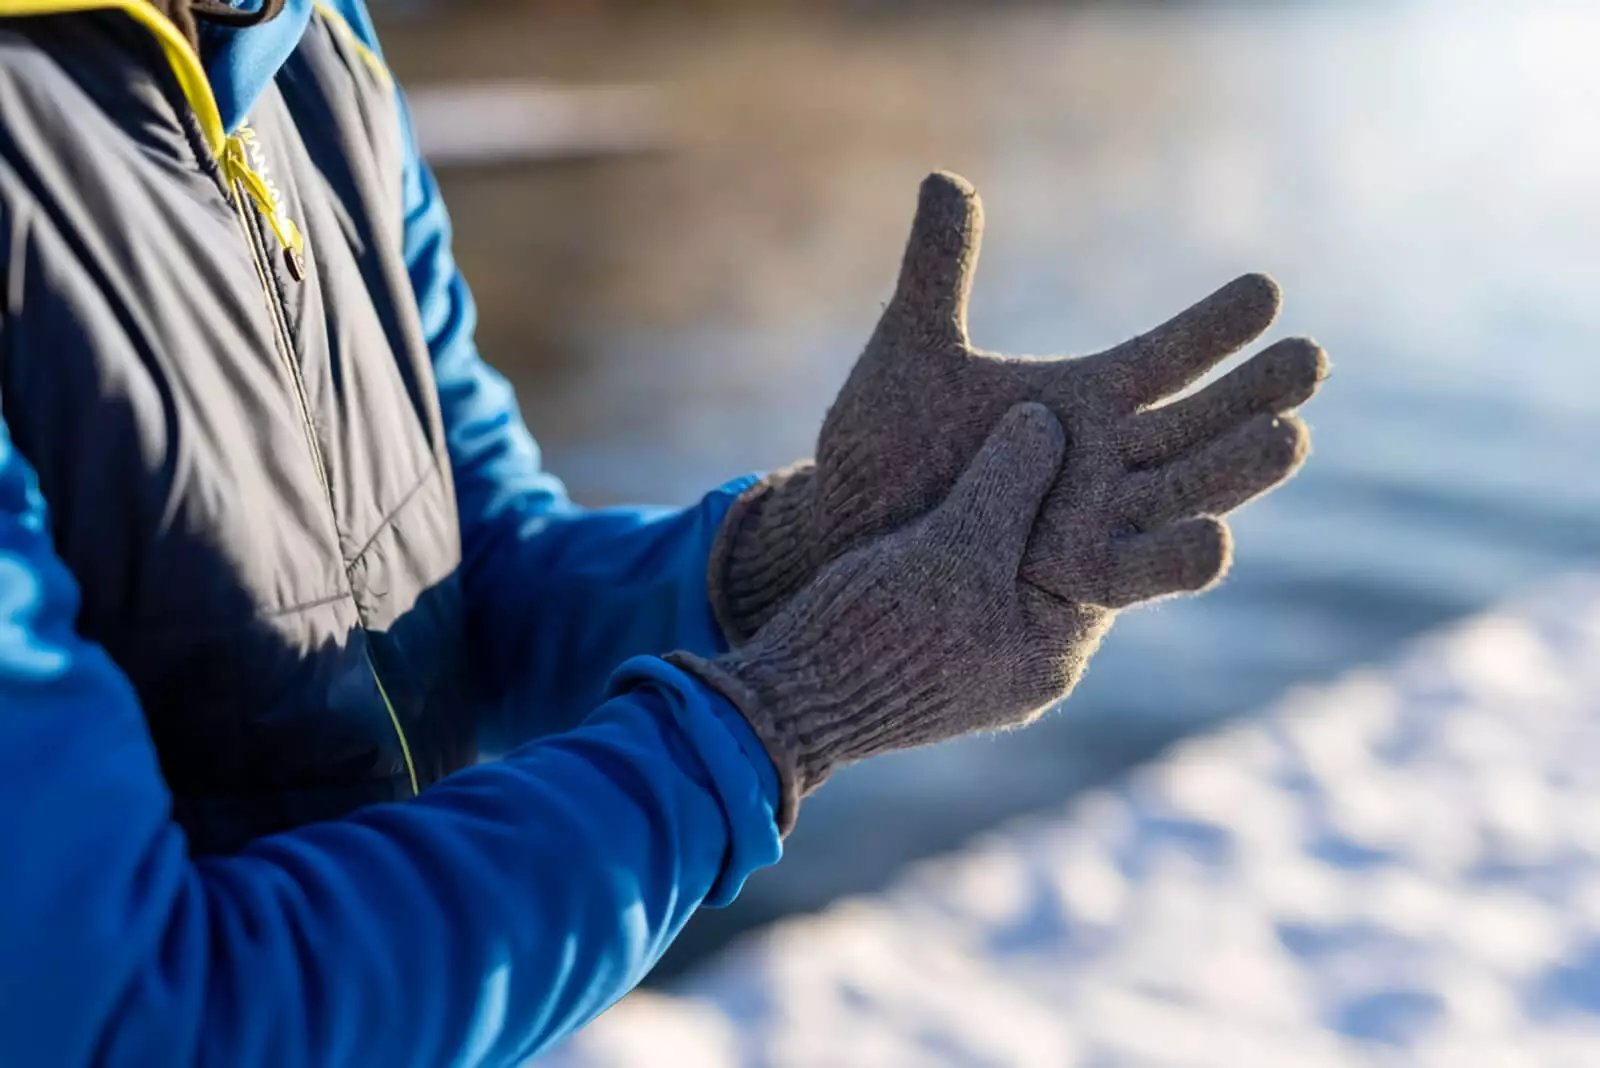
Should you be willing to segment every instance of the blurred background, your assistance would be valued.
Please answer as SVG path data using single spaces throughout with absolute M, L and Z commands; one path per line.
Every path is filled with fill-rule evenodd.
M 970 321 L 978 345 L 1010 353 L 1090 352 L 1152 326 L 1243 271 L 1264 270 L 1281 281 L 1288 304 L 1274 336 L 1309 332 L 1331 351 L 1334 376 L 1308 412 L 1316 454 L 1299 480 L 1237 517 L 1238 566 L 1216 593 L 1126 615 L 1070 703 L 1029 733 L 939 748 L 848 771 L 810 802 L 783 864 L 753 880 L 736 907 L 699 916 L 654 977 L 663 981 L 751 926 L 882 885 L 911 859 L 952 848 L 1005 817 L 1060 802 L 1212 724 L 1252 712 L 1289 687 L 1390 655 L 1400 641 L 1559 573 L 1600 565 L 1600 63 L 1600 4 L 1447 0 L 1219 3 L 615 2 L 373 2 L 389 59 L 411 93 L 424 150 L 433 158 L 456 223 L 456 252 L 482 308 L 481 350 L 512 378 L 548 462 L 582 503 L 688 503 L 728 477 L 811 453 L 816 429 L 890 291 L 920 178 L 935 167 L 964 173 L 986 197 L 988 228 Z

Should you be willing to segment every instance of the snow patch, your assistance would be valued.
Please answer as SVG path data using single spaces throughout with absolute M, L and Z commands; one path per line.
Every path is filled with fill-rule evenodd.
M 1326 688 L 1290 693 L 1269 715 L 1187 744 L 1120 787 L 985 837 L 960 854 L 917 865 L 886 893 L 778 924 L 750 938 L 664 995 L 635 994 L 546 1061 L 564 1068 L 969 1065 L 1277 1068 L 1369 1064 L 1461 1068 L 1600 1064 L 1600 578 L 1574 578 L 1529 601 L 1421 641 L 1386 671 L 1359 671 Z

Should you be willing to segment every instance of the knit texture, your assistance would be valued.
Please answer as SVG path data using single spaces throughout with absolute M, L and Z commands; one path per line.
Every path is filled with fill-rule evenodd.
M 967 306 L 982 230 L 982 205 L 972 186 L 953 174 L 935 173 L 924 181 L 896 292 L 823 424 L 815 461 L 778 472 L 748 490 L 726 518 L 707 570 L 712 606 L 733 643 L 747 641 L 827 563 L 874 537 L 897 529 L 938 506 L 1004 412 L 1021 402 L 1039 401 L 1056 416 L 1070 444 L 1061 473 L 1038 516 L 1021 574 L 1037 588 L 1073 603 L 1114 608 L 1173 593 L 1200 590 L 1218 579 L 1227 566 L 1227 530 L 1215 519 L 1287 478 L 1303 460 L 1309 444 L 1305 427 L 1289 413 L 1312 396 L 1328 367 L 1322 349 L 1306 338 L 1280 341 L 1197 393 L 1157 407 L 1268 329 L 1281 303 L 1276 283 L 1262 275 L 1243 276 L 1155 330 L 1098 354 L 1080 358 L 1007 357 L 977 350 L 967 338 Z M 1104 522 L 1120 537 L 1104 537 Z
M 800 801 L 839 766 L 885 752 L 1027 723 L 1073 687 L 1110 621 L 1111 610 L 1062 600 L 1025 581 L 1020 572 L 1034 522 L 1058 472 L 1066 443 L 1062 427 L 1047 408 L 1030 402 L 1007 412 L 943 504 L 910 525 L 831 562 L 748 643 L 712 661 L 677 652 L 669 658 L 719 690 L 741 710 L 771 754 L 784 786 L 778 821 L 785 834 L 792 827 Z M 1117 520 L 1102 509 L 1092 523 L 1100 540 L 1108 539 Z

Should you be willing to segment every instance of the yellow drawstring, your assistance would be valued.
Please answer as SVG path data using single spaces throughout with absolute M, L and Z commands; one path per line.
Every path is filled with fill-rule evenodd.
M 255 138 L 254 130 L 242 126 L 238 132 L 226 138 L 220 160 L 224 175 L 230 182 L 237 180 L 267 221 L 281 247 L 298 257 L 303 254 L 304 237 L 296 223 L 284 213 L 280 200 L 272 189 L 250 163 L 247 146 Z

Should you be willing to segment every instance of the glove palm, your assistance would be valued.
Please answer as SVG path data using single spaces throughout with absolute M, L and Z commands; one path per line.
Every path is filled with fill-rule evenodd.
M 1227 528 L 1216 518 L 1292 475 L 1307 453 L 1306 428 L 1286 412 L 1309 399 L 1326 372 L 1325 356 L 1304 338 L 1280 342 L 1197 394 L 1153 408 L 1268 329 L 1280 306 L 1277 286 L 1262 275 L 1245 275 L 1153 332 L 1084 358 L 1012 358 L 979 351 L 967 339 L 966 310 L 982 229 L 982 206 L 972 187 L 954 175 L 933 174 L 924 182 L 897 289 L 822 426 L 815 460 L 775 473 L 745 493 L 730 512 L 712 554 L 709 576 L 713 607 L 733 642 L 746 641 L 829 561 L 926 513 L 939 504 L 1005 411 L 1022 402 L 1040 402 L 1056 416 L 1070 444 L 1066 461 L 1039 517 L 1020 573 L 1034 586 L 1089 613 L 1210 585 L 1224 573 L 1231 557 Z M 1095 536 L 1105 522 L 1121 537 Z

